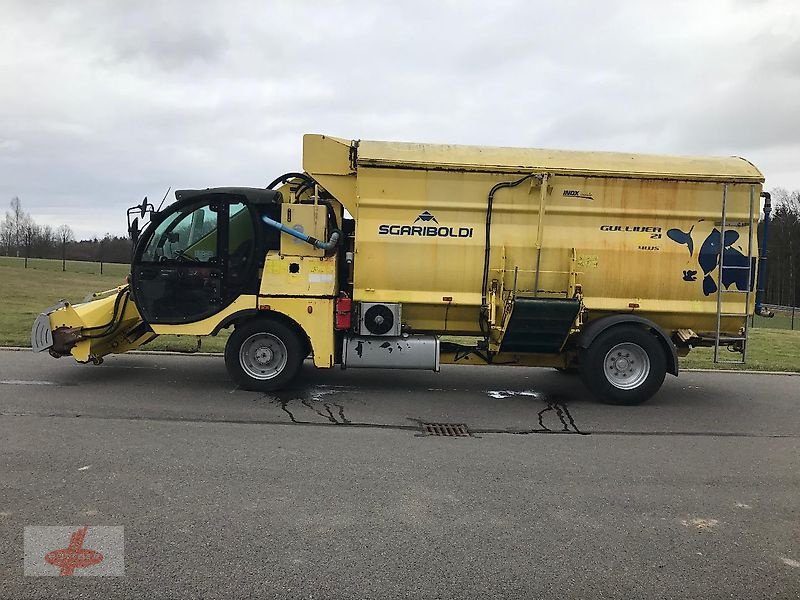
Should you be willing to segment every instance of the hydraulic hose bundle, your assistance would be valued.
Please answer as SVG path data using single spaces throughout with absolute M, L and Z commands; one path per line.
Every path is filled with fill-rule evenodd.
M 265 215 L 261 217 L 265 224 L 311 245 L 315 248 L 323 250 L 326 254 L 333 251 L 339 244 L 342 238 L 342 234 L 338 227 L 334 210 L 330 203 L 322 198 L 319 202 L 327 207 L 328 217 L 332 230 L 328 241 L 320 240 L 285 225 Z M 277 185 L 282 185 L 296 179 L 302 180 L 295 193 L 295 198 L 299 199 L 302 194 L 316 185 L 316 181 L 306 173 L 292 172 L 278 177 L 266 187 L 273 190 Z M 300 201 L 301 204 L 307 203 Z
M 111 321 L 103 325 L 88 327 L 81 328 L 81 337 L 85 339 L 99 339 L 115 333 L 121 323 L 130 298 L 129 286 L 124 286 L 118 293 L 115 302 Z M 86 334 L 86 331 L 101 330 L 97 333 Z

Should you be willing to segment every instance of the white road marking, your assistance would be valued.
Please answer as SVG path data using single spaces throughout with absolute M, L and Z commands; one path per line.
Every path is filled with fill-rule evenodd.
M 687 527 L 694 527 L 700 530 L 712 529 L 718 525 L 719 521 L 716 519 L 693 518 L 688 520 L 681 520 L 681 524 Z
M 83 471 L 88 470 L 91 466 L 92 465 L 88 465 L 81 467 L 77 469 L 79 471 Z
M 509 397 L 516 396 L 539 397 L 540 393 L 530 390 L 494 390 L 490 391 L 487 391 L 487 395 L 495 399 L 504 399 Z
M 13 385 L 60 385 L 56 382 L 36 380 L 0 380 L 0 384 Z
M 321 387 L 333 389 L 337 389 L 341 390 L 350 389 L 354 390 L 357 389 L 361 389 L 357 386 L 351 385 L 349 385 L 324 384 L 326 385 L 318 386 L 316 387 Z
M 795 560 L 783 557 L 780 557 L 782 562 L 788 566 L 790 566 L 796 568 L 800 568 L 800 561 Z
M 157 370 L 166 370 L 166 367 L 150 366 L 143 366 L 121 365 L 104 365 L 104 369 L 134 369 Z
M 735 505 L 738 508 L 748 509 L 752 509 L 752 506 L 744 503 L 738 502 L 736 502 Z
M 326 396 L 335 394 L 339 393 L 339 390 L 331 389 L 334 386 L 326 386 L 322 385 L 311 388 L 310 392 L 311 400 L 319 402 L 324 402 L 323 398 Z

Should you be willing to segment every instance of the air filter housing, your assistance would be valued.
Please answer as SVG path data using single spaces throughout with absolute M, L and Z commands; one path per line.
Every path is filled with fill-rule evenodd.
M 360 335 L 384 336 L 399 336 L 401 333 L 401 305 L 397 303 L 360 303 L 359 332 Z

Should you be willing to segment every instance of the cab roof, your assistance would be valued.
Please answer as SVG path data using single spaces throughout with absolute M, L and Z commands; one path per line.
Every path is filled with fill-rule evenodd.
M 279 204 L 282 200 L 282 196 L 280 192 L 275 190 L 258 188 L 244 187 L 216 187 L 218 188 L 195 189 L 176 190 L 175 195 L 176 201 L 185 200 L 191 198 L 213 195 L 231 195 L 244 197 L 251 204 Z

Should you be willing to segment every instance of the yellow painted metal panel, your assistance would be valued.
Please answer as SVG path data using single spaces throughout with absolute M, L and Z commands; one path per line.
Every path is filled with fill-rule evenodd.
M 98 359 L 110 353 L 123 353 L 136 348 L 154 337 L 148 332 L 128 340 L 130 331 L 142 321 L 133 300 L 126 303 L 118 323 L 108 334 L 103 335 L 106 330 L 103 326 L 112 322 L 117 295 L 127 286 L 122 286 L 103 294 L 101 298 L 74 305 L 69 304 L 49 314 L 50 327 L 52 331 L 61 328 L 73 328 L 80 333 L 81 339 L 71 349 L 71 355 L 80 362 L 87 362 L 93 359 Z
M 687 180 L 691 179 L 764 183 L 763 175 L 751 162 L 739 157 L 702 157 L 574 151 L 542 149 L 410 143 L 360 140 L 357 149 L 357 165 L 375 167 L 470 170 L 485 172 L 508 172 L 523 173 L 532 171 L 576 175 L 609 176 Z M 310 172 L 346 174 L 348 168 L 352 172 L 351 141 L 314 134 L 304 136 L 304 167 Z
M 298 230 L 319 240 L 326 240 L 327 207 L 323 205 L 303 204 L 294 204 L 284 203 L 282 207 L 282 213 L 281 222 L 288 227 Z M 281 254 L 285 256 L 299 256 L 320 257 L 324 256 L 324 251 L 313 246 L 286 233 L 282 233 L 280 242 L 281 246 Z
M 633 312 L 654 320 L 670 332 L 683 327 L 704 332 L 715 330 L 716 294 L 709 291 L 720 277 L 712 238 L 719 235 L 724 185 L 728 190 L 726 253 L 738 254 L 739 259 L 748 254 L 748 226 L 751 192 L 756 200 L 752 226 L 757 226 L 761 175 L 751 164 L 739 159 L 697 160 L 649 157 L 648 169 L 614 167 L 620 174 L 597 176 L 615 163 L 607 157 L 598 162 L 585 153 L 573 153 L 574 172 L 593 172 L 590 176 L 549 172 L 545 194 L 536 179 L 513 188 L 499 190 L 494 201 L 489 281 L 497 279 L 499 289 L 511 290 L 515 266 L 518 271 L 518 293 L 525 296 L 565 297 L 580 284 L 590 320 L 610 313 Z M 400 160 L 392 168 L 376 167 L 366 159 L 358 161 L 354 300 L 402 302 L 404 321 L 414 331 L 459 334 L 478 334 L 487 194 L 495 184 L 516 179 L 508 172 L 435 169 L 444 159 L 422 153 L 417 158 L 431 168 L 403 168 Z M 745 307 L 745 294 L 725 294 L 722 312 L 752 313 L 754 294 Z M 722 320 L 722 331 L 734 335 L 744 323 L 744 317 L 729 317 Z M 541 248 L 537 285 L 537 242 L 541 225 Z M 496 297 L 495 314 L 502 314 L 502 298 Z M 633 177 L 646 171 L 661 178 Z M 358 156 L 367 146 L 362 141 Z
M 257 299 L 255 295 L 240 295 L 236 300 L 216 314 L 205 319 L 192 323 L 172 325 L 152 325 L 154 332 L 160 335 L 172 334 L 175 335 L 191 335 L 195 336 L 210 335 L 223 320 L 235 313 L 244 310 L 253 310 L 257 308 Z
M 306 134 L 303 138 L 303 166 L 309 172 L 332 175 L 346 175 L 355 172 L 350 153 L 351 141 L 334 137 L 316 134 Z
M 325 296 L 332 297 L 336 295 L 337 289 L 337 278 L 336 257 L 283 256 L 273 252 L 267 254 L 261 280 L 260 293 L 264 295 L 311 296 L 318 297 Z
M 333 299 L 289 297 L 281 297 L 242 295 L 228 307 L 214 316 L 199 322 L 179 325 L 153 325 L 154 331 L 159 334 L 192 335 L 208 335 L 227 317 L 241 310 L 258 308 L 262 316 L 268 316 L 273 311 L 287 316 L 301 326 L 311 341 L 315 366 L 323 368 L 332 367 L 334 354 Z
M 316 367 L 323 368 L 330 368 L 334 365 L 335 345 L 335 339 L 333 323 L 334 305 L 334 299 L 302 298 L 281 298 L 266 296 L 259 296 L 259 304 L 267 316 L 272 311 L 284 314 L 300 325 L 310 340 L 313 353 L 313 360 Z
M 462 352 L 443 351 L 440 355 L 440 364 L 452 364 L 478 366 L 488 365 L 515 366 L 551 367 L 564 368 L 568 367 L 573 357 L 570 353 L 552 354 L 530 353 L 517 353 L 499 352 L 492 356 L 492 363 L 487 363 L 482 355 L 475 353 L 466 354 Z
M 355 165 L 351 164 L 350 141 L 322 135 L 308 134 L 303 137 L 303 169 L 314 176 L 315 180 L 339 200 L 353 217 L 357 216 L 357 196 L 355 170 Z

